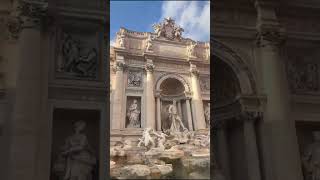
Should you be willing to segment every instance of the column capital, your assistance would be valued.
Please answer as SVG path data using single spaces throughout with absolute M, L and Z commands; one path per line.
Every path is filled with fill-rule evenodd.
M 256 121 L 262 118 L 263 117 L 263 113 L 259 111 L 242 111 L 238 117 L 240 119 L 246 121 Z
M 257 22 L 256 26 L 257 30 L 256 41 L 258 47 L 262 47 L 270 45 L 275 47 L 282 44 L 283 41 L 284 43 L 285 37 L 285 30 L 280 24 L 276 15 L 276 11 L 277 1 L 271 0 L 255 0 L 255 7 L 257 11 Z
M 44 19 L 49 18 L 48 13 L 48 2 L 46 1 L 38 1 L 40 0 L 33 1 L 19 0 L 14 3 L 14 7 L 9 17 L 6 25 L 11 39 L 18 39 L 19 37 L 20 32 L 25 28 L 39 28 Z
M 148 72 L 153 72 L 155 67 L 155 65 L 154 65 L 152 60 L 151 59 L 147 59 L 147 61 L 145 65 L 145 70 Z
M 113 68 L 114 71 L 123 71 L 126 67 L 126 65 L 124 61 L 122 60 L 116 60 L 116 61 Z
M 284 42 L 286 38 L 286 34 L 284 29 L 278 26 L 279 27 L 272 27 L 273 25 L 262 24 L 259 28 L 256 37 L 256 43 L 258 47 L 262 47 L 269 46 L 275 47 L 279 46 Z
M 196 65 L 194 64 L 190 64 L 190 70 L 189 70 L 192 75 L 199 76 L 199 72 L 200 73 Z
M 226 128 L 227 126 L 227 121 L 225 120 L 218 120 L 212 121 L 212 119 L 209 120 L 213 122 L 209 124 L 213 124 L 212 128 L 218 130 L 222 130 Z
M 188 91 L 184 91 L 184 93 L 186 97 L 187 101 L 188 100 L 192 99 L 192 92 Z

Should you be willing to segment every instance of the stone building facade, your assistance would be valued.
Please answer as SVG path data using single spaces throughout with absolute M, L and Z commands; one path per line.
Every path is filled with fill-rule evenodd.
M 319 111 L 319 27 L 318 22 L 320 4 L 316 1 L 302 1 L 298 0 L 290 1 L 243 0 L 237 1 L 214 1 L 211 15 L 213 28 L 212 37 L 213 88 L 213 119 L 217 125 L 214 131 L 216 135 L 214 140 L 217 160 L 228 179 L 265 180 L 282 180 L 286 179 L 297 180 L 319 178 L 319 170 L 316 164 L 319 160 L 318 151 Z
M 174 29 L 178 27 L 171 18 L 165 18 L 162 24 L 164 28 L 158 33 L 155 25 L 155 33 L 145 32 L 136 32 L 121 28 L 117 34 L 117 41 L 115 47 L 111 47 L 110 57 L 111 101 L 111 111 L 110 116 L 111 122 L 111 138 L 118 137 L 126 133 L 134 135 L 147 127 L 160 131 L 164 131 L 170 128 L 170 122 L 168 119 L 168 106 L 175 103 L 184 124 L 190 130 L 206 129 L 208 127 L 204 112 L 207 107 L 210 100 L 210 46 L 209 42 L 198 42 L 175 35 Z M 139 112 L 137 119 L 138 123 L 135 127 L 128 126 L 130 123 L 128 111 L 133 100 L 137 101 Z
M 106 46 L 108 42 L 106 35 L 106 26 L 109 22 L 106 16 L 106 3 L 100 0 L 85 1 L 63 0 L 52 1 L 42 0 L 31 1 L 19 0 L 12 1 L 4 0 L 0 3 L 0 29 L 1 34 L 0 45 L 0 136 L 0 179 L 7 180 L 52 180 L 63 176 L 61 169 L 65 167 L 71 168 L 71 164 L 63 164 L 64 159 L 60 160 L 63 146 L 65 152 L 71 149 L 73 143 L 78 137 L 86 148 L 90 145 L 92 150 L 91 159 L 93 164 L 84 168 L 92 175 L 92 179 L 106 179 L 105 174 L 107 168 L 105 164 L 106 160 L 105 150 L 108 102 L 108 95 L 106 87 L 107 75 L 107 66 Z M 84 148 L 81 153 L 89 153 Z M 65 153 L 67 158 L 72 157 Z M 81 135 L 76 135 L 78 131 Z
M 195 54 L 192 53 L 192 40 L 181 39 L 177 36 L 158 34 L 166 37 L 148 41 L 150 35 L 159 36 L 155 34 L 120 29 L 117 46 L 110 50 L 110 56 L 103 53 L 107 49 L 104 42 L 108 42 L 104 28 L 108 21 L 105 17 L 104 2 L 99 0 L 84 1 L 66 0 L 48 1 L 19 1 L 1 0 L 0 5 L 0 135 L 0 179 L 18 180 L 48 180 L 59 176 L 59 148 L 68 137 L 73 135 L 73 125 L 80 124 L 73 121 L 81 120 L 86 122 L 86 135 L 94 151 L 94 156 L 97 160 L 92 171 L 93 179 L 105 179 L 106 163 L 105 149 L 108 141 L 103 133 L 109 131 L 109 113 L 116 122 L 110 121 L 111 134 L 115 141 L 125 136 L 141 136 L 139 129 L 149 126 L 159 130 L 166 125 L 161 123 L 166 114 L 161 113 L 167 103 L 175 99 L 187 127 L 195 129 L 205 128 L 204 113 L 210 92 L 206 83 L 209 76 L 208 44 L 200 43 L 195 46 Z M 220 167 L 227 180 L 306 180 L 319 178 L 319 132 L 320 128 L 319 97 L 319 11 L 320 3 L 314 0 L 303 1 L 243 0 L 236 1 L 227 0 L 213 2 L 214 10 L 211 14 L 213 29 L 211 41 L 213 72 L 214 84 L 210 87 L 213 94 L 213 124 L 215 156 Z M 135 98 L 137 102 L 140 122 L 134 130 L 127 128 L 127 112 Z M 111 69 L 111 96 L 108 100 L 108 64 L 116 70 Z

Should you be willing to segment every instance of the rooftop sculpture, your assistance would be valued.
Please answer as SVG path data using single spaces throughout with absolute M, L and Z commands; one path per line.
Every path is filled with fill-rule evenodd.
M 156 32 L 157 38 L 163 37 L 169 40 L 176 40 L 181 41 L 182 39 L 182 32 L 184 32 L 184 29 L 177 25 L 176 25 L 174 20 L 170 17 L 167 18 L 166 17 L 162 23 L 154 24 L 153 26 L 155 34 Z

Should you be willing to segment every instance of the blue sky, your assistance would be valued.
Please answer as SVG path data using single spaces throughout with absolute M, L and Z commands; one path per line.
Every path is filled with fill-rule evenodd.
M 195 40 L 202 41 L 209 41 L 210 33 L 210 1 L 110 1 L 110 35 L 111 43 L 113 45 L 116 33 L 122 27 L 126 28 L 130 30 L 144 32 L 153 32 L 152 24 L 162 21 L 164 17 L 171 17 L 176 20 L 176 24 L 182 26 L 185 30 L 183 37 L 191 38 Z

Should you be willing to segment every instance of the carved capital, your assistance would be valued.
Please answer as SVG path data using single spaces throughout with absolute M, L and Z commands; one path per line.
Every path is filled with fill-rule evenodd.
M 260 27 L 259 31 L 258 29 L 256 40 L 258 48 L 259 47 L 271 46 L 276 47 L 280 46 L 285 40 L 285 30 L 279 27 Z
M 192 75 L 199 76 L 199 72 L 200 73 L 197 67 L 195 66 L 197 65 L 191 64 L 190 65 L 190 72 Z
M 192 92 L 188 91 L 184 91 L 184 93 L 186 97 L 188 100 L 192 99 Z
M 215 120 L 214 122 L 212 118 L 210 119 L 211 123 L 209 124 L 213 124 L 212 128 L 216 130 L 222 130 L 226 128 L 228 123 L 227 122 L 226 120 Z
M 17 40 L 19 37 L 19 35 L 22 29 L 22 23 L 23 23 L 21 19 L 19 18 L 14 17 L 10 16 L 7 21 L 6 25 L 7 27 L 7 31 L 10 39 Z
M 40 1 L 36 1 L 18 0 L 14 6 L 14 8 L 7 22 L 7 28 L 11 39 L 18 39 L 19 35 L 23 28 L 39 28 L 44 19 L 48 19 L 47 10 L 48 12 L 48 2 Z
M 124 61 L 121 61 L 117 60 L 114 66 L 114 70 L 117 71 L 123 71 L 125 69 L 126 65 Z
M 255 121 L 261 119 L 263 115 L 263 113 L 258 111 L 242 111 L 239 117 L 238 118 L 245 121 Z
M 145 65 L 145 70 L 148 72 L 153 72 L 154 71 L 155 65 L 154 65 L 152 60 L 147 60 L 147 63 Z

